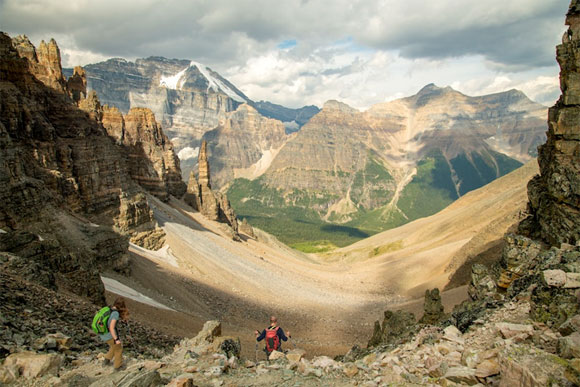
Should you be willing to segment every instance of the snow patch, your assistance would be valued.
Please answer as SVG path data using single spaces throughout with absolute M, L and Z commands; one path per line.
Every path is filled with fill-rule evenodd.
M 193 148 L 191 147 L 185 147 L 178 152 L 178 158 L 181 160 L 185 160 L 192 159 L 198 157 L 200 147 Z
M 173 309 L 166 306 L 119 282 L 111 278 L 101 276 L 101 279 L 107 291 L 111 292 L 116 294 L 136 301 L 145 304 L 162 309 L 167 310 L 173 311 Z
M 215 92 L 220 90 L 234 100 L 241 103 L 247 102 L 246 100 L 230 88 L 224 83 L 219 79 L 211 75 L 208 67 L 198 62 L 192 61 L 190 67 L 195 65 L 202 74 L 208 81 L 208 91 L 211 87 Z
M 212 75 L 208 67 L 198 62 L 191 61 L 190 65 L 176 74 L 169 76 L 162 76 L 160 79 L 160 86 L 177 90 L 181 89 L 187 78 L 185 74 L 188 69 L 195 66 L 208 82 L 208 86 L 207 90 L 211 89 L 217 92 L 221 91 L 237 102 L 243 103 L 247 102 L 246 99 L 233 90 L 218 78 Z
M 175 75 L 166 77 L 162 76 L 160 80 L 160 86 L 164 86 L 168 88 L 178 90 L 176 89 L 181 89 L 182 84 L 183 84 L 185 72 L 186 72 L 188 68 L 186 68 L 181 71 Z
M 0 234 L 6 234 L 7 232 L 5 230 L 1 229 L 0 230 Z
M 44 241 L 44 237 L 43 239 L 40 235 L 37 235 L 37 236 L 39 240 L 40 241 Z

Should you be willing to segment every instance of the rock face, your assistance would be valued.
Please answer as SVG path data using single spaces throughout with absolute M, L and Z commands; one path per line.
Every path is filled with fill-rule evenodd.
M 167 200 L 169 194 L 179 197 L 183 196 L 186 187 L 181 178 L 181 173 L 179 161 L 174 151 L 173 146 L 155 119 L 152 110 L 145 108 L 132 108 L 127 115 L 123 116 L 117 109 L 107 107 L 103 108 L 102 122 L 108 134 L 126 147 L 128 151 L 128 160 L 132 179 L 153 194 L 163 200 Z
M 565 22 L 570 27 L 564 35 L 562 44 L 557 47 L 557 59 L 561 69 L 560 82 L 562 94 L 556 105 L 549 109 L 548 128 L 548 141 L 539 148 L 538 160 L 541 174 L 531 181 L 528 186 L 530 219 L 523 225 L 522 230 L 540 238 L 553 245 L 564 243 L 575 244 L 580 241 L 580 173 L 580 109 L 577 105 L 580 101 L 580 68 L 578 64 L 580 56 L 576 46 L 580 40 L 580 4 L 573 0 Z
M 227 114 L 227 118 L 216 128 L 204 134 L 203 139 L 210 145 L 210 162 L 213 167 L 212 174 L 212 183 L 219 188 L 224 186 L 235 178 L 246 178 L 252 180 L 262 175 L 268 168 L 278 152 L 290 137 L 286 134 L 284 126 L 280 121 L 263 117 L 251 106 L 247 104 L 242 104 L 233 112 Z
M 17 256 L 12 262 L 23 276 L 50 288 L 70 291 L 90 298 L 96 302 L 102 302 L 105 293 L 98 273 L 105 268 L 126 272 L 128 268 L 127 250 L 129 237 L 145 246 L 158 246 L 163 237 L 161 230 L 157 228 L 141 188 L 132 180 L 125 150 L 114 142 L 102 125 L 102 109 L 94 92 L 85 93 L 82 69 L 77 69 L 69 82 L 65 82 L 61 72 L 59 50 L 54 41 L 42 45 L 36 50 L 24 36 L 11 40 L 6 34 L 0 34 L 0 157 L 3 161 L 0 166 L 0 227 L 6 234 L 1 250 Z M 150 159 L 143 157 L 141 162 L 147 163 Z

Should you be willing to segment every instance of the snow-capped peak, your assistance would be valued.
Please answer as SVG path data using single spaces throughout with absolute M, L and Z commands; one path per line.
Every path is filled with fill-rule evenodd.
M 172 89 L 181 89 L 186 79 L 186 71 L 191 67 L 195 66 L 201 74 L 205 77 L 208 82 L 208 86 L 207 90 L 211 89 L 217 92 L 221 91 L 237 102 L 244 103 L 248 101 L 229 87 L 221 80 L 211 74 L 211 70 L 206 66 L 198 62 L 191 61 L 188 67 L 174 75 L 170 76 L 162 76 L 160 80 L 160 86 Z

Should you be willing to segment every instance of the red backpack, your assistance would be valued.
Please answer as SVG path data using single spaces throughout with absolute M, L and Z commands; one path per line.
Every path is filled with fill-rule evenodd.
M 274 327 L 276 328 L 270 329 L 271 328 L 266 329 L 266 337 L 265 335 L 266 343 L 266 349 L 268 353 L 270 353 L 274 350 L 278 350 L 280 346 L 280 341 L 278 336 L 277 333 L 279 327 Z

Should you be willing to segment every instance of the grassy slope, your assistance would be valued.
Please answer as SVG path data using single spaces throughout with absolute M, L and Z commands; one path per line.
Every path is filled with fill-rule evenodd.
M 249 223 L 274 235 L 285 243 L 304 252 L 323 252 L 338 247 L 346 246 L 376 233 L 402 225 L 416 219 L 434 214 L 446 207 L 458 198 L 452 178 L 452 172 L 447 162 L 439 151 L 433 151 L 417 164 L 417 174 L 402 192 L 397 204 L 398 209 L 389 209 L 384 205 L 391 200 L 393 193 L 387 186 L 393 179 L 386 167 L 371 156 L 364 171 L 360 171 L 355 174 L 351 191 L 351 198 L 359 210 L 347 224 L 336 224 L 323 221 L 320 213 L 314 210 L 335 199 L 327 195 L 316 194 L 298 190 L 288 193 L 266 186 L 261 178 L 252 181 L 245 179 L 236 179 L 228 192 L 228 196 L 239 217 L 247 219 Z M 461 195 L 487 184 L 499 175 L 505 174 L 519 167 L 520 163 L 502 154 L 494 153 L 490 155 L 472 154 L 470 159 L 465 155 L 461 155 L 450 161 L 461 183 L 459 189 Z M 360 203 L 363 201 L 384 204 L 376 209 L 367 209 Z

